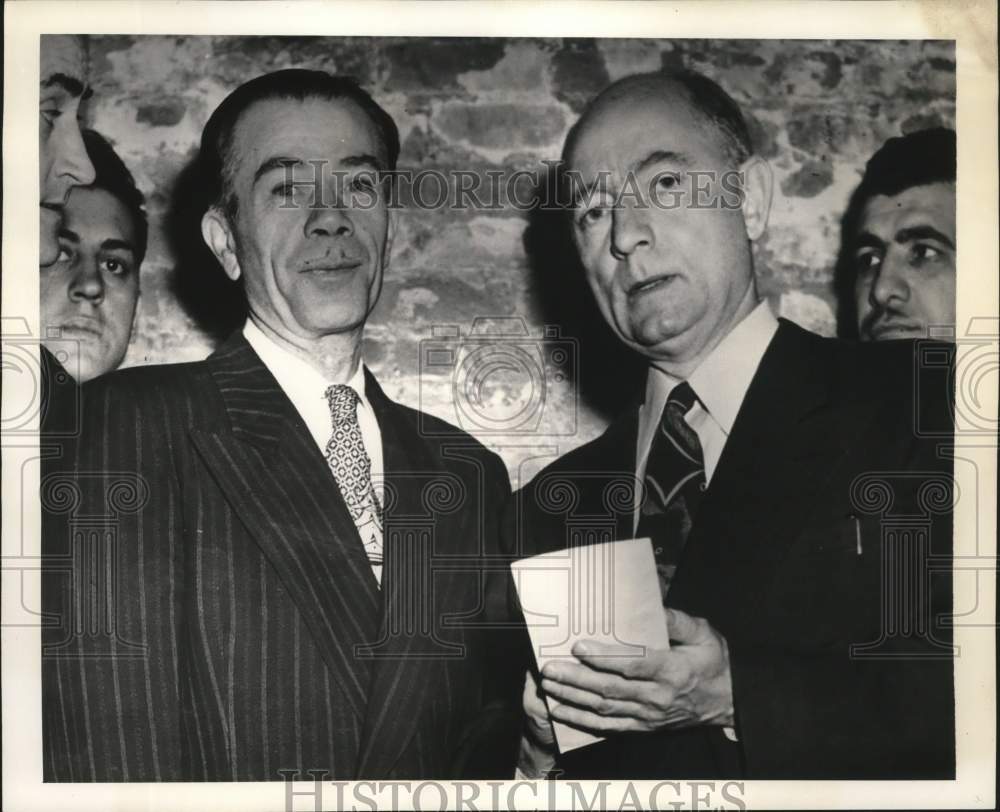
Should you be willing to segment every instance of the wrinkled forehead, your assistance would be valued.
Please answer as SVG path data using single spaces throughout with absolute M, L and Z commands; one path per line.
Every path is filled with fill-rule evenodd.
M 352 99 L 308 96 L 303 99 L 281 97 L 258 99 L 239 115 L 233 129 L 226 162 L 231 177 L 243 169 L 256 169 L 259 160 L 278 157 L 296 159 L 304 163 L 318 159 L 335 163 L 342 159 L 371 155 L 384 165 L 387 161 L 386 149 L 375 124 L 367 113 Z
M 599 170 L 613 171 L 629 168 L 618 164 L 639 161 L 656 151 L 675 152 L 706 163 L 717 161 L 724 153 L 725 140 L 714 126 L 693 105 L 685 89 L 675 81 L 643 77 L 642 81 L 615 86 L 596 98 L 584 112 L 568 138 L 564 151 L 567 168 L 585 172 Z
M 45 83 L 55 76 L 64 76 L 83 84 L 87 82 L 87 53 L 82 37 L 67 35 L 46 35 L 41 37 L 40 46 L 40 82 Z

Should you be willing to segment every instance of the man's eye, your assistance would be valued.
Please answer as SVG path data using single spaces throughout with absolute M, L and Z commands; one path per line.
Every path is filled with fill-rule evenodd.
M 578 226 L 585 228 L 593 226 L 600 222 L 602 218 L 606 215 L 607 209 L 602 206 L 594 206 L 584 211 L 578 216 L 577 221 Z
M 57 262 L 69 262 L 72 258 L 72 254 L 66 247 L 60 246 L 59 254 L 57 258 Z
M 866 251 L 858 254 L 855 259 L 855 264 L 856 268 L 859 273 L 867 273 L 872 271 L 880 265 L 881 261 L 881 256 L 877 253 L 873 251 Z
M 286 198 L 291 196 L 294 194 L 295 186 L 293 183 L 282 183 L 272 188 L 272 194 L 279 197 Z
M 918 264 L 927 261 L 934 261 L 942 256 L 942 252 L 938 249 L 932 246 L 924 244 L 916 244 L 912 250 L 913 258 Z
M 46 124 L 50 128 L 54 126 L 56 120 L 58 119 L 62 112 L 60 109 L 54 108 L 45 108 L 40 110 L 40 115 L 42 119 Z
M 127 274 L 130 270 L 129 264 L 117 259 L 108 257 L 103 261 L 104 269 L 113 276 L 122 276 Z
M 664 189 L 670 189 L 679 186 L 681 179 L 680 173 L 671 172 L 669 173 L 663 173 L 658 176 L 656 182 L 658 187 Z
M 376 179 L 372 173 L 364 173 L 354 176 L 351 180 L 350 187 L 355 191 L 368 191 L 373 190 L 376 186 Z

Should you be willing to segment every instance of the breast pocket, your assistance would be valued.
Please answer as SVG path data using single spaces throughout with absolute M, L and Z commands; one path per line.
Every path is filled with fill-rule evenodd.
M 807 649 L 837 647 L 858 641 L 877 614 L 879 602 L 880 527 L 869 519 L 849 514 L 806 525 L 798 534 L 777 566 L 770 595 L 778 624 L 787 630 L 793 644 Z

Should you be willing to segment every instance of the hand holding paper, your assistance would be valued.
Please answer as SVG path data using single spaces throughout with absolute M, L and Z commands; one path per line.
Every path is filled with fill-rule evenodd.
M 573 646 L 573 653 L 580 662 L 556 661 L 547 663 L 542 670 L 542 689 L 560 702 L 551 706 L 552 717 L 558 721 L 600 733 L 655 730 L 666 727 L 682 728 L 702 724 L 733 725 L 732 687 L 727 643 L 704 619 L 692 617 L 678 610 L 666 609 L 668 627 L 674 646 L 669 649 L 648 648 L 642 657 L 615 657 L 615 647 L 595 641 L 580 641 Z
M 554 768 L 556 748 L 555 735 L 546 704 L 542 697 L 537 679 L 529 670 L 526 675 L 523 697 L 523 706 L 525 714 L 525 728 L 522 736 L 518 761 L 518 769 L 522 777 L 535 779 L 543 777 L 546 773 Z
M 535 556 L 513 563 L 512 568 L 539 669 L 550 663 L 571 664 L 577 662 L 572 648 L 578 641 L 596 638 L 608 647 L 603 653 L 623 661 L 640 660 L 649 649 L 667 649 L 669 643 L 652 548 L 648 538 L 578 546 Z M 560 724 L 555 716 L 554 730 L 560 751 L 565 752 L 600 740 L 600 736 L 570 725 Z M 529 721 L 532 717 L 531 697 L 526 697 L 525 708 Z M 547 702 L 550 715 L 559 700 L 550 695 Z

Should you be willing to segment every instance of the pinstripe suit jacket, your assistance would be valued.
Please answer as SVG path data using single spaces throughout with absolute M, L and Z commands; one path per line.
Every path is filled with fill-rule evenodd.
M 486 633 L 472 621 L 483 618 L 488 579 L 483 566 L 499 526 L 493 514 L 510 492 L 501 460 L 459 430 L 390 401 L 370 375 L 366 390 L 382 431 L 386 477 L 385 568 L 380 591 L 332 474 L 297 412 L 240 333 L 204 362 L 127 370 L 97 381 L 84 390 L 84 435 L 70 469 L 48 474 L 42 484 L 47 564 L 43 577 L 43 603 L 53 622 L 43 634 L 44 776 L 55 781 L 271 780 L 289 771 L 320 770 L 332 779 L 448 777 L 488 728 L 481 722 L 490 697 Z M 498 739 L 498 775 L 514 761 Z

